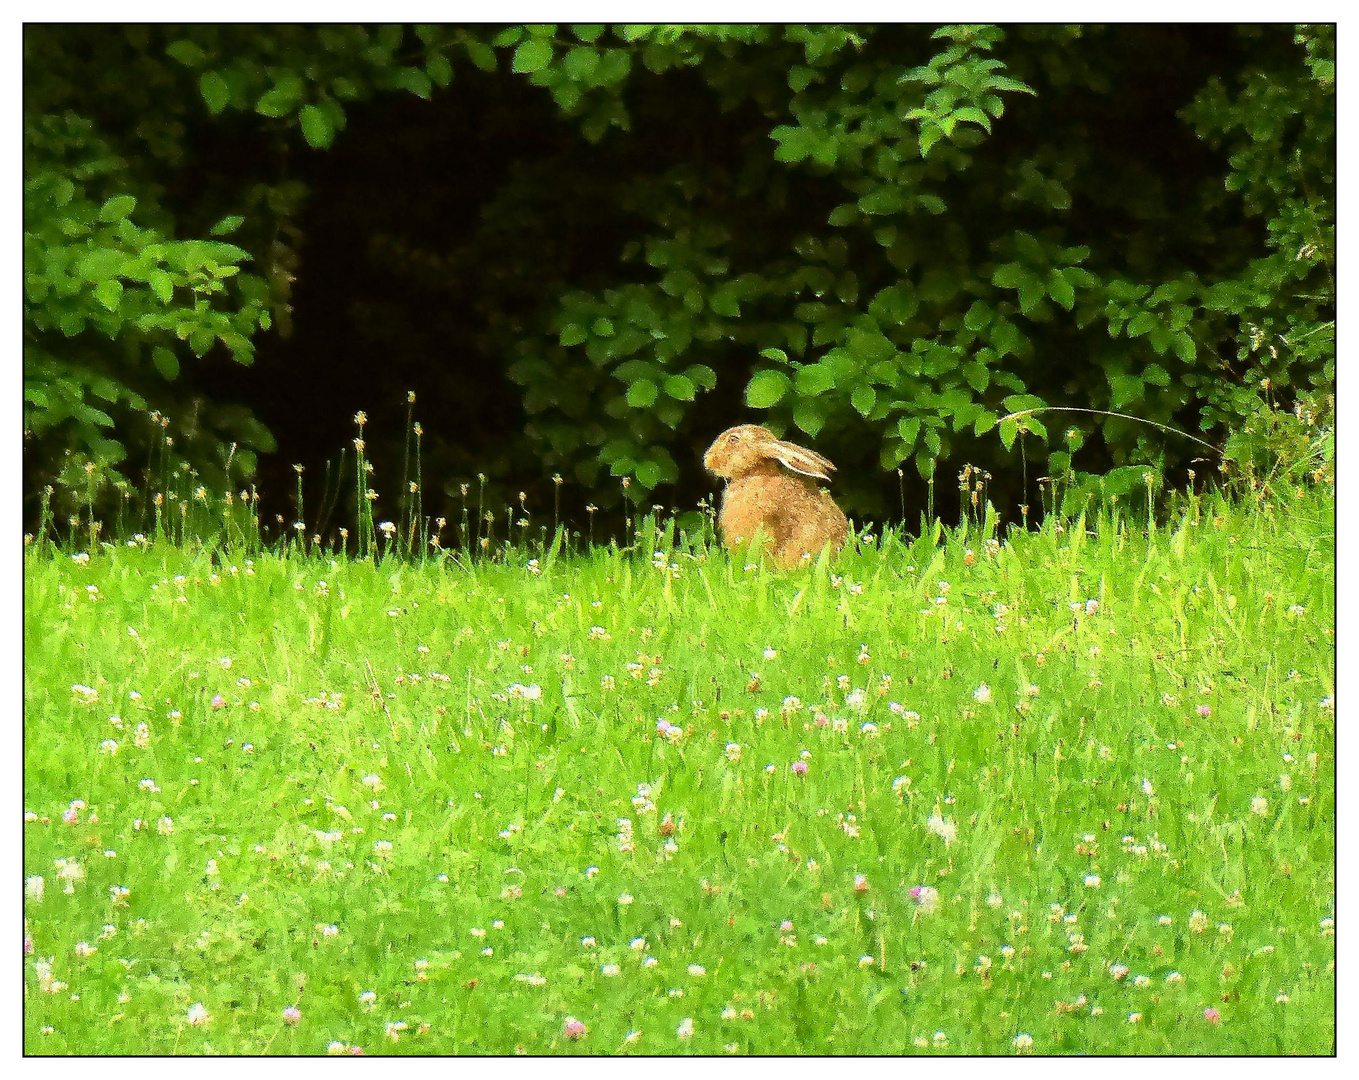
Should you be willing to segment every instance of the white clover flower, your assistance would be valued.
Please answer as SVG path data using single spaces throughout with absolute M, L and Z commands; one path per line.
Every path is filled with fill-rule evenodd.
M 988 684 L 982 683 L 974 690 L 973 695 L 974 699 L 979 703 L 984 704 L 991 702 L 992 698 L 992 691 Z
M 942 839 L 947 847 L 956 840 L 957 832 L 956 823 L 951 820 L 946 820 L 936 812 L 927 820 L 927 827 L 928 831 Z

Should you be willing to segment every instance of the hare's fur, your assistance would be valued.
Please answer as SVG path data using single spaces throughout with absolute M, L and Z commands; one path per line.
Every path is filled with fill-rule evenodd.
M 758 532 L 769 544 L 774 562 L 785 568 L 794 568 L 820 553 L 829 544 L 835 552 L 843 548 L 849 532 L 848 521 L 827 491 L 815 484 L 814 479 L 828 480 L 835 467 L 830 461 L 813 451 L 776 438 L 769 430 L 757 425 L 740 425 L 720 434 L 705 454 L 704 465 L 712 473 L 727 480 L 718 521 L 725 545 L 732 550 L 755 540 Z

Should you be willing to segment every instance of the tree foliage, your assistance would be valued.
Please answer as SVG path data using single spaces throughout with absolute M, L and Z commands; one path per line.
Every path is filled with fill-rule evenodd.
M 463 66 L 542 89 L 583 141 L 509 174 L 461 251 L 431 252 L 387 244 L 407 273 L 443 275 L 450 287 L 475 289 L 486 316 L 475 345 L 520 387 L 528 435 L 544 467 L 605 491 L 605 477 L 629 477 L 638 500 L 677 478 L 726 402 L 738 400 L 769 426 L 823 446 L 841 465 L 856 509 L 883 514 L 871 475 L 911 465 L 925 476 L 944 458 L 1004 463 L 1018 439 L 1054 473 L 1071 470 L 1073 447 L 1096 435 L 1108 467 L 1170 466 L 1195 452 L 1165 429 L 1183 426 L 1222 440 L 1260 408 L 1260 379 L 1284 395 L 1329 388 L 1334 378 L 1334 28 L 1223 30 L 1234 56 L 1229 68 L 1171 104 L 1221 166 L 1209 183 L 1127 139 L 1155 90 L 1138 69 L 1167 39 L 1148 28 L 535 25 L 506 27 L 143 27 L 95 33 L 31 26 L 25 34 L 25 426 L 36 452 L 82 451 L 116 463 L 127 411 L 180 408 L 173 385 L 182 364 L 217 349 L 249 364 L 257 331 L 286 332 L 305 188 L 280 173 L 232 187 L 208 177 L 187 197 L 197 163 L 189 131 L 211 126 L 264 148 L 258 157 L 331 148 L 356 104 L 386 93 L 459 94 L 454 72 Z M 581 281 L 541 243 L 545 198 L 576 186 L 606 193 L 624 230 L 603 274 Z M 674 88 L 692 114 L 668 132 L 634 132 L 634 101 L 652 84 Z M 226 439 L 268 450 L 270 435 L 239 416 L 204 420 Z M 1071 405 L 1123 415 L 1082 416 L 1049 434 L 1038 409 Z

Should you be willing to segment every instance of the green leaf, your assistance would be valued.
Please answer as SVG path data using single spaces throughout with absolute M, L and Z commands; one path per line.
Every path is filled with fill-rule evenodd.
M 971 106 L 956 109 L 953 114 L 955 122 L 961 122 L 968 121 L 980 125 L 989 133 L 991 129 L 991 122 L 989 117 L 978 108 Z
M 532 73 L 547 67 L 553 59 L 553 48 L 551 43 L 537 38 L 532 38 L 519 45 L 514 54 L 511 69 L 517 73 Z
M 1028 279 L 1019 285 L 1018 298 L 1021 311 L 1027 315 L 1031 312 L 1043 301 L 1045 293 L 1041 283 L 1035 279 Z
M 835 227 L 842 227 L 850 225 L 857 220 L 859 213 L 857 205 L 852 202 L 848 202 L 835 207 L 828 216 L 828 224 Z
M 870 385 L 865 383 L 855 387 L 851 394 L 851 404 L 861 415 L 867 418 L 875 406 L 877 397 L 875 389 Z
M 1127 325 L 1126 332 L 1129 338 L 1140 336 L 1149 332 L 1158 324 L 1158 318 L 1155 313 L 1148 311 L 1142 311 L 1133 317 Z
M 406 66 L 394 69 L 389 76 L 392 85 L 409 91 L 419 97 L 428 100 L 432 92 L 432 82 L 428 74 L 422 68 Z
M 112 223 L 127 218 L 135 207 L 137 202 L 136 197 L 126 194 L 112 196 L 103 205 L 98 214 L 98 221 L 106 223 Z
M 496 55 L 492 47 L 483 42 L 474 40 L 464 41 L 464 47 L 469 59 L 477 68 L 485 72 L 496 72 L 498 65 Z
M 981 393 L 985 391 L 990 382 L 990 373 L 984 365 L 976 361 L 968 361 L 962 365 L 962 371 L 965 379 L 976 392 Z
M 979 437 L 989 431 L 996 425 L 998 418 L 995 413 L 988 411 L 982 411 L 975 420 L 974 425 L 974 435 Z
M 668 396 L 677 400 L 689 401 L 694 399 L 696 392 L 695 384 L 687 376 L 677 374 L 667 378 L 662 387 Z
M 615 330 L 612 320 L 606 317 L 599 317 L 592 324 L 591 331 L 595 336 L 607 338 L 614 336 Z
M 231 215 L 224 217 L 209 229 L 210 235 L 217 236 L 227 235 L 235 231 L 244 221 L 244 217 L 239 215 Z
M 917 297 L 908 284 L 903 283 L 885 288 L 877 293 L 869 305 L 869 312 L 881 326 L 899 326 L 905 324 L 915 315 L 919 305 Z
M 1120 409 L 1142 398 L 1145 392 L 1145 387 L 1142 379 L 1127 373 L 1112 373 L 1108 377 L 1111 388 L 1111 399 L 1110 404 L 1113 409 Z
M 280 118 L 291 114 L 296 108 L 301 96 L 301 80 L 295 76 L 284 79 L 260 96 L 255 105 L 255 111 L 262 115 L 273 118 Z
M 99 282 L 95 287 L 94 294 L 101 305 L 110 311 L 116 311 L 120 304 L 123 293 L 122 282 L 115 278 L 109 278 Z
M 561 330 L 559 337 L 559 344 L 565 347 L 577 345 L 586 341 L 589 335 L 584 327 L 576 324 L 569 324 Z
M 778 348 L 768 348 L 760 350 L 759 355 L 772 360 L 786 363 L 788 359 L 786 352 L 782 349 Z
M 753 408 L 767 408 L 772 406 L 784 397 L 791 385 L 791 381 L 787 374 L 776 369 L 764 369 L 754 374 L 747 385 L 745 396 L 746 404 Z
M 938 123 L 930 122 L 922 126 L 918 139 L 919 149 L 922 158 L 927 157 L 930 149 L 945 133 Z
M 817 363 L 803 366 L 797 370 L 795 378 L 795 387 L 799 395 L 816 396 L 834 387 L 835 379 L 833 370 L 825 364 Z
M 520 40 L 524 32 L 523 28 L 518 26 L 511 26 L 501 31 L 492 38 L 490 44 L 496 48 L 503 48 L 514 44 Z
M 604 33 L 605 27 L 603 24 L 576 24 L 572 26 L 572 31 L 579 40 L 587 43 L 596 41 Z
M 163 270 L 155 269 L 148 274 L 148 283 L 156 297 L 164 304 L 169 304 L 173 296 L 173 280 L 170 274 Z
M 982 330 L 990 323 L 993 313 L 989 305 L 983 300 L 979 299 L 973 302 L 964 316 L 963 324 L 966 329 L 976 332 Z
M 303 107 L 299 114 L 299 121 L 303 135 L 309 145 L 317 149 L 324 149 L 330 146 L 335 133 L 329 117 L 322 109 L 315 105 L 310 104 Z
M 899 418 L 897 429 L 907 453 L 915 445 L 922 420 L 917 416 Z
M 1060 270 L 1055 269 L 1048 275 L 1047 291 L 1054 301 L 1068 311 L 1072 310 L 1075 297 L 1074 290 Z
M 205 61 L 206 55 L 201 47 L 196 43 L 187 39 L 181 39 L 173 42 L 165 48 L 166 54 L 179 63 L 187 67 L 198 67 Z
M 991 281 L 999 288 L 1016 289 L 1030 279 L 1030 273 L 1022 263 L 1012 262 L 995 267 Z
M 596 49 L 581 46 L 573 48 L 567 53 L 563 64 L 566 75 L 576 81 L 585 81 L 593 74 L 598 66 L 600 57 Z
M 1159 364 L 1151 363 L 1143 370 L 1142 377 L 1146 382 L 1162 387 L 1168 386 L 1171 380 L 1168 372 Z
M 630 384 L 626 394 L 627 403 L 635 408 L 648 408 L 655 403 L 658 395 L 658 389 L 655 383 L 650 379 L 642 378 Z
M 641 485 L 649 489 L 655 488 L 662 479 L 662 466 L 657 462 L 647 459 L 638 462 L 635 469 L 635 477 Z
M 1017 420 L 1013 418 L 1005 418 L 999 421 L 999 431 L 1001 440 L 1003 445 L 1006 450 L 1011 450 L 1018 432 L 1019 425 Z
M 162 346 L 153 349 L 152 356 L 153 364 L 162 377 L 168 381 L 175 379 L 179 372 L 179 364 L 177 358 L 171 350 Z
M 428 55 L 426 63 L 426 71 L 430 79 L 441 88 L 450 85 L 453 77 L 453 70 L 451 62 L 446 55 L 440 52 L 433 52 Z
M 1193 363 L 1196 357 L 1196 346 L 1192 337 L 1186 332 L 1176 333 L 1173 343 L 1174 350 L 1181 360 L 1187 364 Z
M 813 401 L 804 399 L 798 401 L 793 410 L 793 420 L 796 426 L 810 436 L 815 437 L 824 426 L 825 418 L 819 406 Z

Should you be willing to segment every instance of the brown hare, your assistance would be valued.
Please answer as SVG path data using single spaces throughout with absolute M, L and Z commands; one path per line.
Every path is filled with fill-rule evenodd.
M 791 568 L 807 563 L 828 544 L 837 552 L 844 546 L 849 532 L 848 520 L 827 491 L 818 486 L 813 479 L 828 480 L 836 467 L 822 455 L 775 437 L 768 429 L 757 425 L 739 425 L 720 434 L 704 455 L 704 466 L 712 473 L 727 480 L 718 521 L 725 545 L 731 550 L 754 539 L 758 530 L 769 542 L 773 559 L 780 567 Z

